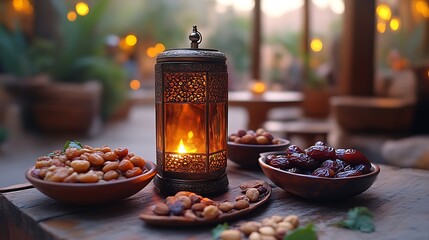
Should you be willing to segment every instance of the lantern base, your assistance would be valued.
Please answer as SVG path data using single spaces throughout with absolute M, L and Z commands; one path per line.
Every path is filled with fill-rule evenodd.
M 160 176 L 156 175 L 154 179 L 154 184 L 156 188 L 156 192 L 161 195 L 169 195 L 174 194 L 180 191 L 188 191 L 193 192 L 200 195 L 205 194 L 211 194 L 224 191 L 228 188 L 229 182 L 226 173 L 219 177 L 215 179 L 201 180 L 194 180 L 172 179 L 167 179 Z

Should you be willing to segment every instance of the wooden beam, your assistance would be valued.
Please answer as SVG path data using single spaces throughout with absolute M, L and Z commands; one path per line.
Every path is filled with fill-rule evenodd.
M 253 22 L 252 43 L 252 52 L 251 75 L 252 79 L 254 79 L 259 80 L 261 76 L 260 75 L 260 70 L 261 56 L 260 52 L 261 40 L 261 0 L 255 0 L 255 3 L 253 13 Z
M 341 55 L 339 79 L 338 87 L 340 95 L 373 96 L 374 66 L 375 30 L 375 0 L 344 0 L 345 5 L 344 20 L 341 42 Z
M 309 47 L 310 43 L 309 44 L 310 34 L 310 0 L 304 0 L 303 11 L 303 25 L 302 42 L 302 46 L 301 46 L 304 58 L 304 67 L 302 75 L 303 77 L 303 81 L 307 81 L 307 77 L 310 66 L 309 67 L 310 57 L 310 51 Z

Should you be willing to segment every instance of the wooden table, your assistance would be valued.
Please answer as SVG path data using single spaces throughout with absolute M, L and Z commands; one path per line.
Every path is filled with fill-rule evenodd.
M 259 220 L 274 215 L 282 215 L 295 214 L 299 216 L 302 224 L 313 222 L 316 226 L 319 239 L 343 239 L 347 240 L 358 239 L 428 239 L 429 233 L 429 171 L 412 169 L 402 169 L 381 165 L 381 171 L 375 183 L 367 191 L 356 197 L 342 201 L 325 203 L 304 201 L 285 192 L 277 187 L 273 187 L 273 193 L 269 201 L 261 208 L 241 219 L 228 223 L 232 226 L 244 220 Z M 152 183 L 132 197 L 115 204 L 88 207 L 64 205 L 47 197 L 29 185 L 17 186 L 1 190 L 0 199 L 0 239 L 131 239 L 210 239 L 213 226 L 181 228 L 173 227 L 156 227 L 147 225 L 139 218 L 139 214 L 146 207 L 162 199 L 154 192 Z M 366 206 L 373 212 L 376 227 L 376 231 L 372 233 L 362 233 L 336 227 L 331 225 L 344 218 L 348 210 L 357 206 Z M 228 175 L 230 182 L 230 186 L 237 186 L 245 180 L 258 179 L 269 181 L 260 171 L 245 171 L 228 161 Z
M 287 107 L 300 106 L 303 100 L 303 95 L 301 92 L 285 91 L 281 91 L 277 92 L 273 91 L 268 91 L 260 95 L 255 95 L 250 92 L 246 91 L 239 91 L 235 92 L 229 92 L 229 106 L 236 106 L 245 108 L 248 113 L 248 120 L 247 129 L 255 130 L 263 126 L 263 122 L 267 121 L 267 115 L 270 110 L 274 108 Z

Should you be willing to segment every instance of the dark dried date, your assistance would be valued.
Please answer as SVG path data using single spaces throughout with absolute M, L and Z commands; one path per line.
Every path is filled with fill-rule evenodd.
M 315 169 L 319 166 L 319 163 L 312 158 L 307 155 L 303 153 L 292 153 L 294 154 L 290 154 L 288 159 L 291 165 L 294 167 L 300 168 L 306 170 L 311 170 L 311 171 Z
M 335 149 L 324 144 L 324 142 L 319 141 L 303 151 L 297 145 L 290 145 L 286 151 L 282 154 L 277 155 L 273 154 L 266 156 L 266 163 L 272 166 L 288 172 L 323 177 L 340 178 L 363 175 L 371 172 L 371 164 L 367 158 L 360 152 L 354 149 Z
M 304 153 L 304 151 L 296 145 L 292 145 L 288 146 L 288 147 L 286 151 L 288 154 L 297 153 Z
M 331 159 L 336 159 L 336 155 L 335 150 L 334 148 L 328 146 L 316 145 L 317 146 L 312 146 L 307 149 L 306 150 L 306 154 L 315 160 L 321 163 L 326 160 Z
M 329 177 L 331 178 L 335 176 L 336 175 L 335 171 L 329 168 L 323 167 L 319 168 L 317 168 L 317 169 L 313 171 L 312 175 L 314 176 L 325 177 Z
M 348 164 L 354 166 L 358 166 L 356 165 L 363 164 L 370 165 L 370 163 L 368 159 L 362 153 L 355 149 L 346 149 L 343 156 L 342 160 L 344 161 Z
M 335 178 L 342 178 L 354 176 L 359 176 L 364 174 L 356 170 L 352 169 L 353 170 L 350 170 L 339 172 L 335 175 Z
M 293 167 L 290 162 L 286 157 L 284 157 L 280 156 L 282 157 L 273 158 L 269 160 L 268 159 L 268 164 L 274 167 L 279 168 L 284 170 L 285 169 Z
M 331 169 L 336 172 L 342 171 L 347 165 L 345 162 L 339 159 L 334 160 L 336 161 L 331 160 L 327 160 L 322 163 L 320 167 L 325 167 Z

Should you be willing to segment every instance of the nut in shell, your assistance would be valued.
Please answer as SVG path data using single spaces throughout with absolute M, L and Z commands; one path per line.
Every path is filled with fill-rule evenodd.
M 165 216 L 169 215 L 170 211 L 169 207 L 165 204 L 163 203 L 159 203 L 154 206 L 153 211 L 156 215 Z
M 255 188 L 248 188 L 246 191 L 246 196 L 249 200 L 251 202 L 257 202 L 259 198 L 260 195 L 258 190 Z
M 232 203 L 228 202 L 225 202 L 221 203 L 218 207 L 221 211 L 225 213 L 231 211 L 234 207 L 234 205 Z
M 218 207 L 213 205 L 210 205 L 205 207 L 202 213 L 202 216 L 207 219 L 213 219 L 219 216 L 220 214 Z
M 245 200 L 239 200 L 235 202 L 234 207 L 235 209 L 240 210 L 245 209 L 249 207 L 249 202 Z

